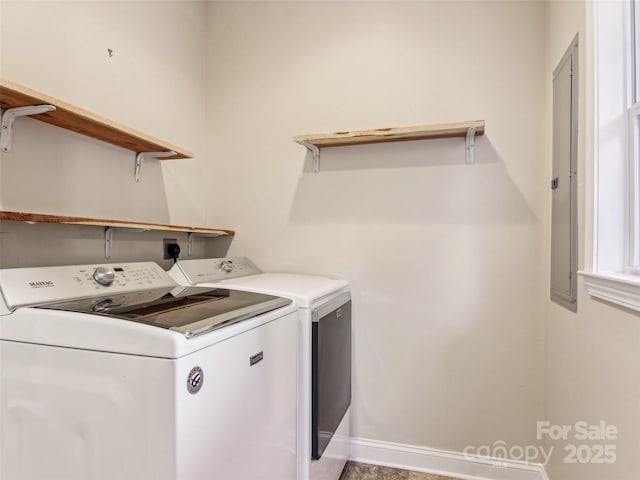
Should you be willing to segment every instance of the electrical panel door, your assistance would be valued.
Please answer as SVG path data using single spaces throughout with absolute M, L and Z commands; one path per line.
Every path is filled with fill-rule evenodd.
M 552 199 L 550 290 L 551 299 L 573 311 L 577 311 L 577 251 L 578 243 L 577 220 L 577 161 L 578 83 L 578 40 L 577 35 L 553 74 L 553 147 L 552 178 L 550 184 Z

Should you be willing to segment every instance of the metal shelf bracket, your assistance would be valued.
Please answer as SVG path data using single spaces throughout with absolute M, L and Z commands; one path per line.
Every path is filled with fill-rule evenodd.
M 105 259 L 110 259 L 111 255 L 113 235 L 114 230 L 125 230 L 131 232 L 146 232 L 150 229 L 142 228 L 116 227 L 105 227 L 104 232 L 104 251 Z
M 302 145 L 308 149 L 312 154 L 313 159 L 312 168 L 314 173 L 318 173 L 320 165 L 320 148 L 315 145 L 305 140 L 301 140 L 297 142 Z
M 134 179 L 136 183 L 140 183 L 142 179 L 141 173 L 144 160 L 148 158 L 164 158 L 173 156 L 178 154 L 174 151 L 162 151 L 160 152 L 141 152 L 137 153 L 135 160 Z
M 221 234 L 213 233 L 212 233 L 211 233 L 189 232 L 187 237 L 188 239 L 188 243 L 187 254 L 189 257 L 192 256 L 193 248 L 193 239 L 195 236 L 206 237 L 216 237 L 221 236 Z
M 189 232 L 187 237 L 188 239 L 188 248 L 187 254 L 190 258 L 192 256 L 193 246 L 193 237 L 194 233 L 193 232 Z
M 469 127 L 467 131 L 465 142 L 465 160 L 467 164 L 472 164 L 475 162 L 474 155 L 474 149 L 476 129 L 475 127 Z
M 106 227 L 104 231 L 104 254 L 106 259 L 110 259 L 111 255 L 111 248 L 113 233 L 113 227 Z
M 16 118 L 22 116 L 27 116 L 40 114 L 57 109 L 54 105 L 44 104 L 42 105 L 18 107 L 6 109 L 2 115 L 0 137 L 0 150 L 6 153 L 10 152 L 12 147 L 13 131 L 13 124 Z

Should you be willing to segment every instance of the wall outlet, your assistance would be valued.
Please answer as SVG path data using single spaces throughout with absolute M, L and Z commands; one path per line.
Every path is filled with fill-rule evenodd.
M 164 238 L 163 241 L 163 259 L 172 259 L 173 257 L 169 253 L 169 245 L 172 244 L 178 244 L 177 239 L 173 238 Z

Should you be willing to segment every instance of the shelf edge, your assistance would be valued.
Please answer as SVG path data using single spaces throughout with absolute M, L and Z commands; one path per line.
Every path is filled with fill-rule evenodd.
M 171 231 L 189 233 L 211 234 L 223 236 L 231 236 L 235 235 L 235 230 L 219 229 L 162 224 L 105 219 L 78 217 L 18 212 L 0 211 L 0 220 L 17 221 L 37 223 L 51 223 L 77 225 L 109 227 L 139 229 L 144 229 L 156 231 Z
M 149 151 L 161 150 L 177 152 L 177 155 L 157 159 L 162 160 L 193 158 L 193 154 L 187 150 L 98 115 L 66 102 L 0 77 L 0 99 L 4 108 L 42 104 L 50 104 L 56 107 L 55 111 L 33 116 L 32 118 L 68 130 L 138 153 L 145 150 L 136 150 L 126 143 L 145 143 L 150 145 Z M 119 141 L 112 139 L 110 135 L 120 136 L 123 140 Z M 11 101 L 11 97 L 19 97 L 19 101 Z
M 469 128 L 476 128 L 476 135 L 484 135 L 485 120 L 475 120 L 473 121 L 405 127 L 396 127 L 354 131 L 343 131 L 325 134 L 311 134 L 294 136 L 292 140 L 298 143 L 303 141 L 311 143 L 321 148 L 323 147 L 372 143 L 381 143 L 399 141 L 423 140 L 433 138 L 465 137 Z

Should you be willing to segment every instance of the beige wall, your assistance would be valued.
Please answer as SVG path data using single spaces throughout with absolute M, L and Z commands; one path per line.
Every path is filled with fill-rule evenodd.
M 542 197 L 546 192 L 543 133 L 545 2 L 219 2 L 209 4 L 208 80 L 208 138 L 211 155 L 210 215 L 238 231 L 230 253 L 250 256 L 265 269 L 322 273 L 345 277 L 352 283 L 355 311 L 353 420 L 356 437 L 461 451 L 466 445 L 487 445 L 499 440 L 521 445 L 535 441 L 535 421 L 542 417 L 543 396 L 544 212 Z M 322 152 L 320 174 L 310 172 L 310 155 L 290 138 L 298 134 L 467 120 L 486 119 L 488 133 L 477 141 L 475 166 L 464 164 L 464 140 L 458 139 L 329 149 Z
M 535 443 L 535 422 L 546 417 L 556 424 L 604 420 L 619 427 L 618 462 L 611 467 L 565 465 L 557 451 L 548 472 L 553 480 L 630 479 L 636 474 L 640 424 L 637 401 L 640 390 L 640 324 L 637 317 L 589 299 L 581 287 L 577 316 L 547 302 L 550 146 L 550 74 L 577 30 L 584 34 L 584 2 L 434 2 L 213 2 L 1 2 L 0 7 L 0 75 L 195 151 L 193 161 L 145 164 L 143 184 L 132 183 L 133 154 L 27 119 L 17 120 L 14 151 L 0 157 L 0 205 L 1 209 L 204 225 L 239 230 L 230 253 L 250 256 L 265 269 L 322 273 L 345 277 L 352 283 L 355 309 L 354 432 L 355 436 L 459 451 L 468 445 Z M 310 173 L 310 156 L 290 139 L 295 134 L 464 120 L 486 119 L 487 135 L 477 140 L 476 165 L 464 165 L 464 142 L 456 139 L 323 150 L 320 174 Z M 585 225 L 585 134 L 581 126 L 580 224 Z M 589 243 L 583 231 L 580 242 L 582 266 Z M 90 240 L 101 250 L 99 231 Z
M 205 70 L 204 53 L 206 25 L 205 3 L 173 1 L 155 2 L 136 1 L 118 2 L 28 2 L 3 0 L 0 4 L 0 74 L 6 78 L 195 152 L 194 160 L 158 162 L 147 160 L 143 172 L 143 184 L 133 182 L 134 154 L 30 119 L 16 119 L 14 151 L 0 157 L 0 208 L 10 210 L 181 224 L 202 224 L 205 216 L 205 187 L 208 183 L 204 177 Z M 113 56 L 109 57 L 107 49 L 112 49 Z M 207 216 L 216 217 L 214 210 Z

